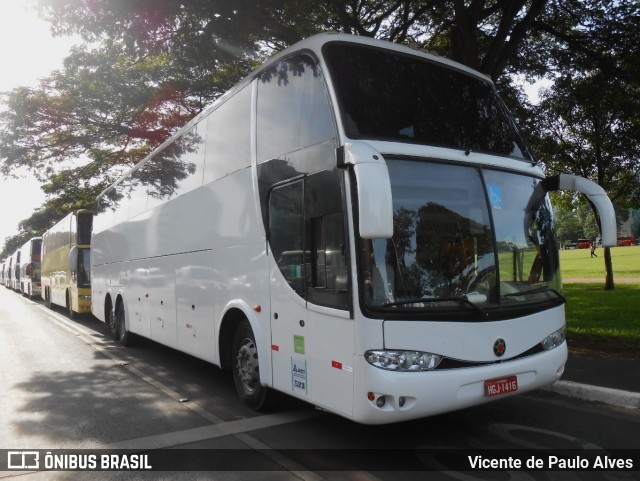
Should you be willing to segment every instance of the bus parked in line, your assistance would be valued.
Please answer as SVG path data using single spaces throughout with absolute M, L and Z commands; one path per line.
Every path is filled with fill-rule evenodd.
M 78 314 L 91 312 L 91 252 L 90 247 L 93 212 L 85 210 L 80 210 L 69 214 L 55 225 L 44 233 L 42 237 L 41 282 L 41 296 L 46 302 L 49 307 L 56 305 L 66 308 L 71 318 Z
M 4 265 L 3 285 L 7 288 L 11 288 L 12 271 L 13 255 L 9 255 L 5 260 L 3 265 Z
M 13 290 L 19 292 L 20 288 L 20 261 L 21 253 L 19 248 L 11 255 L 9 267 L 10 273 L 8 283 L 8 287 Z
M 92 312 L 109 325 L 115 338 L 126 345 L 135 333 L 231 370 L 239 397 L 256 410 L 267 406 L 275 389 L 359 422 L 387 424 L 467 407 L 549 385 L 561 377 L 567 358 L 564 303 L 553 215 L 547 192 L 570 189 L 587 195 L 601 217 L 603 245 L 616 245 L 615 215 L 605 191 L 587 179 L 566 175 L 546 178 L 489 79 L 465 66 L 400 45 L 341 34 L 319 34 L 290 47 L 266 62 L 99 195 L 92 239 Z
M 21 255 L 20 274 L 20 290 L 23 295 L 30 298 L 34 296 L 40 296 L 41 292 L 41 251 L 42 237 L 34 237 L 25 243 L 20 250 Z
M 7 274 L 7 258 L 3 258 L 5 259 L 2 259 L 2 274 L 0 280 L 0 285 L 5 285 L 5 277 Z

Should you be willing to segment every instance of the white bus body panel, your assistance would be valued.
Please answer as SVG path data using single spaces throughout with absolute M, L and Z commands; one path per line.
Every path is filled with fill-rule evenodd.
M 261 326 L 268 325 L 268 272 L 262 221 L 258 218 L 253 199 L 251 169 L 244 169 L 158 206 L 111 228 L 93 233 L 93 314 L 105 322 L 104 301 L 108 293 L 114 304 L 120 295 L 125 303 L 127 328 L 132 332 L 220 365 L 217 343 L 219 324 L 228 309 L 244 306 L 243 311 L 262 305 L 264 318 L 253 327 L 262 352 L 269 353 L 268 335 L 257 336 Z M 244 312 L 251 323 L 253 314 Z M 270 368 L 260 374 L 270 376 Z M 272 384 L 269 377 L 264 383 Z
M 473 362 L 493 362 L 498 360 L 493 352 L 493 345 L 497 339 L 504 339 L 507 349 L 503 360 L 509 360 L 509 353 L 523 353 L 536 346 L 547 336 L 564 326 L 564 305 L 551 310 L 509 320 L 488 322 L 458 322 L 384 321 L 384 349 L 412 350 L 421 351 L 444 355 L 448 358 Z

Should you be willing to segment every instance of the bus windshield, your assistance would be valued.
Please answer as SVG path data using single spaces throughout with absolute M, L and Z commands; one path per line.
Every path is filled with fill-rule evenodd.
M 525 223 L 525 211 L 533 190 L 540 180 L 529 176 L 482 168 L 389 158 L 387 162 L 392 185 L 394 216 L 394 234 L 392 239 L 361 240 L 363 295 L 366 307 L 371 311 L 440 312 L 463 306 L 471 312 L 562 302 L 558 252 L 551 207 L 547 198 L 536 209 L 532 223 Z
M 532 159 L 523 139 L 491 83 L 473 75 L 414 56 L 357 45 L 335 42 L 327 44 L 323 50 L 336 91 L 347 136 L 354 139 L 370 139 L 396 141 L 487 153 L 528 161 Z
M 78 250 L 78 256 L 77 283 L 78 287 L 91 287 L 91 250 L 86 248 L 82 248 Z

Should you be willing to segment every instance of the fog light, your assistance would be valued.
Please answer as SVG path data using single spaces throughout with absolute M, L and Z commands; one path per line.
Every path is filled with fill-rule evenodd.
M 406 401 L 404 396 L 400 396 L 402 397 L 399 397 L 398 403 L 401 408 L 404 406 Z
M 385 407 L 386 399 L 384 395 L 379 397 L 376 400 L 376 406 L 379 408 Z

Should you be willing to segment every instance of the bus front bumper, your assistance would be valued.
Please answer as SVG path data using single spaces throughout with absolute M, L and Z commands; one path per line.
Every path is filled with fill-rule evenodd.
M 388 371 L 371 366 L 361 355 L 357 359 L 357 369 L 361 376 L 355 376 L 354 404 L 353 417 L 355 421 L 367 424 L 383 424 L 420 418 L 465 408 L 501 399 L 547 386 L 558 380 L 563 373 L 567 358 L 567 345 L 564 341 L 560 346 L 528 357 L 496 364 L 474 367 L 422 372 L 402 372 Z M 493 396 L 487 394 L 486 381 L 512 379 L 517 377 L 517 389 Z

